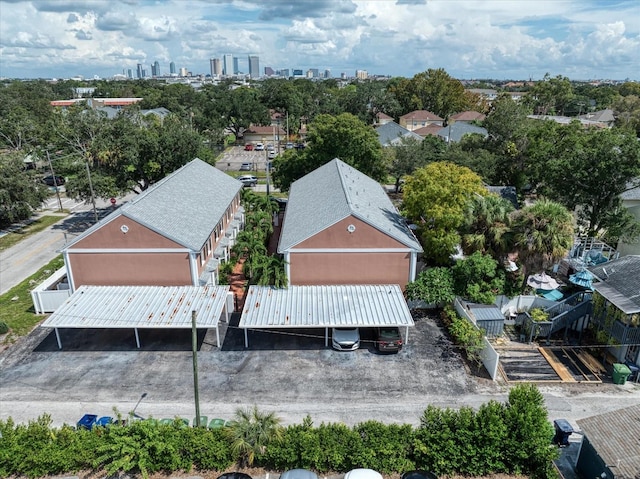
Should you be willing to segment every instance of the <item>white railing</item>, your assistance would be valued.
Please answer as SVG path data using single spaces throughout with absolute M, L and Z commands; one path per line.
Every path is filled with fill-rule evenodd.
M 34 305 L 35 314 L 40 314 L 51 313 L 61 305 L 70 297 L 71 293 L 68 282 L 66 280 L 66 268 L 63 267 L 56 271 L 44 281 L 31 291 L 32 300 Z

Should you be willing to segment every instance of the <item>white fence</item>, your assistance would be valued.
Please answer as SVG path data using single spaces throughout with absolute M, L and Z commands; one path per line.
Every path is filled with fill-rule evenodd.
M 486 336 L 482 338 L 484 347 L 480 353 L 481 360 L 485 368 L 494 381 L 498 375 L 499 353 L 493 348 Z M 466 310 L 457 297 L 454 302 L 454 308 L 459 315 L 467 320 L 477 328 L 475 321 L 471 318 Z
M 50 313 L 54 311 L 70 297 L 71 293 L 68 282 L 66 280 L 66 268 L 62 267 L 54 273 L 42 283 L 31 291 L 32 300 L 34 305 L 35 313 L 38 314 Z

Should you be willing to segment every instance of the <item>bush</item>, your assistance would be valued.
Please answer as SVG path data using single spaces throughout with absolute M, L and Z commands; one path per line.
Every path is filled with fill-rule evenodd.
M 410 282 L 406 287 L 407 297 L 412 300 L 419 300 L 429 304 L 443 305 L 451 302 L 455 299 L 453 276 L 450 268 L 443 267 L 434 267 L 421 272 L 418 277 L 414 282 Z
M 8 332 L 9 330 L 9 329 L 8 325 L 4 322 L 0 321 L 0 334 L 4 334 Z

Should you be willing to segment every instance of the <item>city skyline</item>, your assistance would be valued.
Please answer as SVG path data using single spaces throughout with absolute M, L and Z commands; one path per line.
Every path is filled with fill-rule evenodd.
M 220 58 L 223 72 L 240 70 L 249 75 L 249 57 L 258 57 L 261 77 L 266 66 L 276 70 L 330 70 L 336 78 L 343 73 L 353 77 L 358 69 L 372 75 L 411 76 L 431 68 L 442 68 L 457 78 L 540 79 L 547 73 L 578 79 L 638 79 L 640 68 L 640 3 L 634 0 L 604 1 L 543 1 L 345 0 L 271 1 L 262 5 L 250 0 L 37 0 L 0 0 L 0 76 L 10 78 L 68 78 L 77 76 L 109 78 L 131 70 L 135 78 L 138 64 L 149 73 L 157 61 L 161 75 L 169 74 L 169 65 L 198 74 L 211 74 L 211 59 Z

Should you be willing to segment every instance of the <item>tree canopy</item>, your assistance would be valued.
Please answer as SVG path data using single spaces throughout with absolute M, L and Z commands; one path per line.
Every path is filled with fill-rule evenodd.
M 476 195 L 484 196 L 488 193 L 479 176 L 469 169 L 447 162 L 435 162 L 417 170 L 406 178 L 402 207 L 405 214 L 418 225 L 418 231 L 422 238 L 425 258 L 432 263 L 441 265 L 449 263 L 451 255 L 460 241 L 458 230 L 464 219 L 464 211 L 468 202 Z
M 274 172 L 273 176 L 274 184 L 282 190 L 287 190 L 292 182 L 334 159 L 338 158 L 367 175 L 379 181 L 384 178 L 387 170 L 382 149 L 375 131 L 353 115 L 348 113 L 344 113 L 337 116 L 325 115 L 320 115 L 309 125 L 308 144 L 304 150 L 298 151 L 290 150 L 275 159 L 273 163 Z

